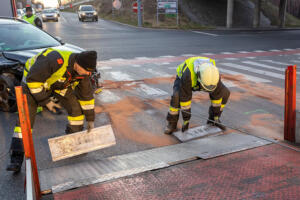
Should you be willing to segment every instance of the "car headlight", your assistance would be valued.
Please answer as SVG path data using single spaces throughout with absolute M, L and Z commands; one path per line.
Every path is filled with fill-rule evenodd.
M 44 14 L 42 14 L 42 17 L 45 18 L 47 16 Z
M 84 16 L 87 14 L 83 13 L 80 15 Z
M 57 17 L 57 14 L 54 14 L 54 17 Z
M 92 14 L 97 15 L 97 12 L 96 11 Z

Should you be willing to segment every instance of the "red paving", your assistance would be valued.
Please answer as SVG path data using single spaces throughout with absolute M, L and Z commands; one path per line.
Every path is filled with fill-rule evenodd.
M 170 199 L 174 200 L 193 199 L 197 200 L 206 199 L 220 199 L 224 200 L 247 199 L 276 199 L 293 200 L 300 199 L 300 153 L 280 146 L 275 144 L 265 146 L 208 160 L 199 160 L 155 171 L 147 172 L 142 174 L 124 178 L 105 183 L 92 185 L 74 190 L 56 194 L 54 196 L 55 200 L 94 200 L 99 199 L 112 200 L 141 200 Z

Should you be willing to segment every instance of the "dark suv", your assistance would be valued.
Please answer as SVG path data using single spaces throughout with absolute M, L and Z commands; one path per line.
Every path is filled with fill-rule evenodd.
M 78 17 L 79 21 L 91 20 L 92 21 L 98 21 L 98 15 L 96 11 L 95 10 L 92 5 L 80 5 L 79 9 L 78 10 Z

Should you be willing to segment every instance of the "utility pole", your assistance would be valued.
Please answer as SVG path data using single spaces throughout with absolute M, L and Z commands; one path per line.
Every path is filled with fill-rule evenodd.
M 138 6 L 138 27 L 142 27 L 142 9 L 141 11 L 142 4 L 141 0 L 137 0 Z
M 255 0 L 255 8 L 254 19 L 253 24 L 254 28 L 258 28 L 260 25 L 260 18 L 261 4 L 261 0 Z
M 233 20 L 233 16 L 234 4 L 234 0 L 227 0 L 227 22 L 226 24 L 227 28 L 232 28 Z
M 282 28 L 285 26 L 285 19 L 287 4 L 287 0 L 280 0 L 279 9 L 279 27 Z

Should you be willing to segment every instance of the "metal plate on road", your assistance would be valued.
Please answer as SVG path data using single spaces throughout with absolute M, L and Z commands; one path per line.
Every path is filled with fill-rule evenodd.
M 219 128 L 215 126 L 207 125 L 203 125 L 205 126 L 194 127 L 196 128 L 191 128 L 187 131 L 183 133 L 184 132 L 178 131 L 172 134 L 176 137 L 177 138 L 182 142 L 185 142 L 191 140 L 201 138 L 203 137 L 213 135 L 221 132 L 223 131 Z
M 92 131 L 88 133 L 85 131 L 79 132 L 72 134 L 61 136 L 54 138 L 48 139 L 48 141 L 53 161 L 56 161 L 68 158 L 85 153 L 97 150 L 104 148 L 109 147 L 116 144 L 115 137 L 111 125 L 106 125 L 96 128 L 92 129 Z
M 227 134 L 215 135 L 174 145 L 163 147 L 137 152 L 111 157 L 93 161 L 87 161 L 79 163 L 50 169 L 42 170 L 39 172 L 42 192 L 51 189 L 53 193 L 59 192 L 87 185 L 98 183 L 132 175 L 151 170 L 158 169 L 172 165 L 177 164 L 198 158 L 206 159 L 257 147 L 272 143 L 254 136 L 234 133 Z

